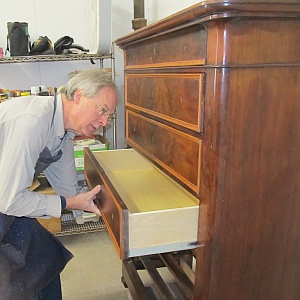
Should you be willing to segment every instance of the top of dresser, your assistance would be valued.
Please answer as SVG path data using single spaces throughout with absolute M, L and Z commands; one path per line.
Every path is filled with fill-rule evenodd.
M 236 17 L 240 16 L 253 17 L 300 17 L 300 5 L 299 0 L 243 0 L 245 1 L 237 0 L 208 0 L 206 1 L 202 1 L 196 4 L 156 22 L 135 31 L 115 40 L 115 42 L 120 48 L 124 48 L 132 42 L 163 31 L 179 26 L 188 26 L 194 23 L 196 24 L 205 22 L 212 19 Z

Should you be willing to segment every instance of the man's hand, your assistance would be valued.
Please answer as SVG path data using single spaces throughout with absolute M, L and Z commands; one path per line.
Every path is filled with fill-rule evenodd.
M 100 216 L 100 212 L 96 205 L 94 204 L 93 200 L 94 200 L 101 189 L 100 185 L 98 185 L 95 187 L 90 191 L 83 193 L 77 195 L 73 197 L 66 198 L 66 206 L 65 208 L 69 210 L 81 210 L 95 213 Z

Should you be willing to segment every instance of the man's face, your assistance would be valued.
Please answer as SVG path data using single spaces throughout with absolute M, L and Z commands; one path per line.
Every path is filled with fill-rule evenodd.
M 70 130 L 78 134 L 86 136 L 90 136 L 97 130 L 101 127 L 105 126 L 109 123 L 113 116 L 115 112 L 117 103 L 117 98 L 114 90 L 109 87 L 105 87 L 100 90 L 96 95 L 90 98 L 83 95 L 82 91 L 79 90 L 76 92 L 74 101 L 77 101 L 76 109 L 75 111 L 71 129 Z

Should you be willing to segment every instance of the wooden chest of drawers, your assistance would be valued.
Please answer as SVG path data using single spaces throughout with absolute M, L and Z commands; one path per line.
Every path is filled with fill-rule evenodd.
M 210 1 L 203 2 L 121 38 L 115 43 L 124 50 L 125 66 L 125 89 L 126 139 L 128 144 L 199 200 L 197 264 L 195 275 L 194 299 L 299 299 L 300 257 L 300 163 L 299 157 L 300 143 L 300 4 L 297 0 L 267 1 Z

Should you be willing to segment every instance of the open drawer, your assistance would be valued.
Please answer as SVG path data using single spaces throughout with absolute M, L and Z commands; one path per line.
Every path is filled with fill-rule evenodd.
M 85 177 L 88 185 L 91 189 L 100 183 L 102 189 L 97 196 L 96 202 L 98 206 L 121 259 L 138 256 L 195 248 L 197 244 L 197 234 L 198 222 L 199 200 L 187 191 L 134 149 L 108 150 L 93 152 L 85 147 Z

